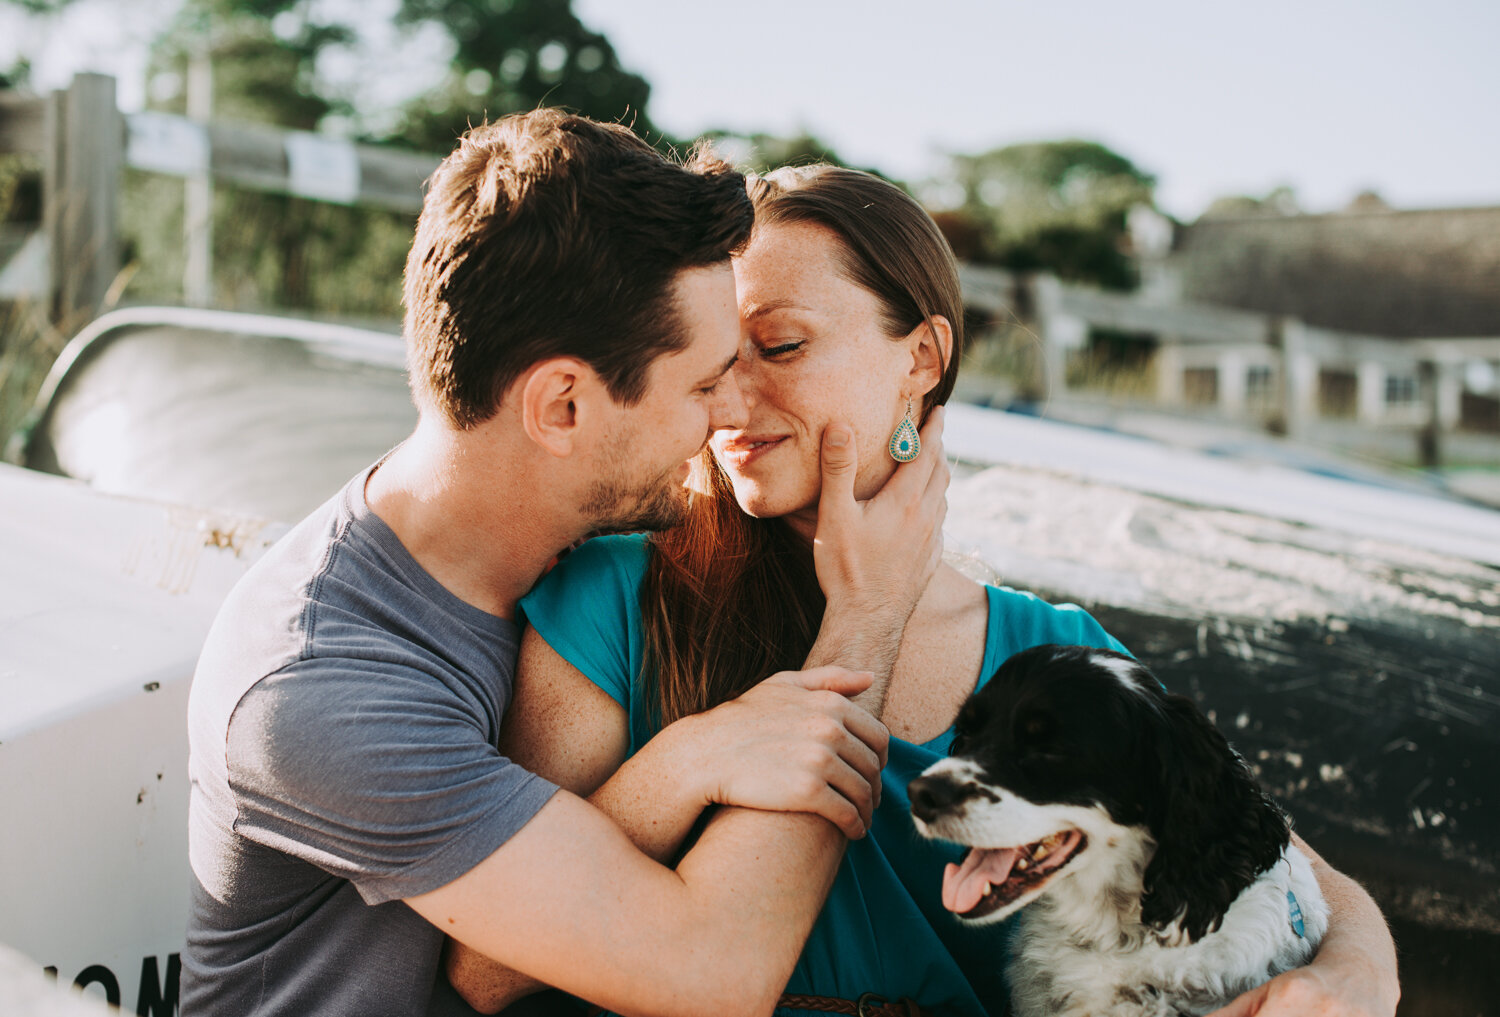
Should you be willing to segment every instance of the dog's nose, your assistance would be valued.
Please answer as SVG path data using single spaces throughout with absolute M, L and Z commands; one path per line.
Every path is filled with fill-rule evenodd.
M 912 814 L 928 823 L 963 798 L 963 790 L 960 786 L 940 775 L 917 777 L 908 786 L 908 792 Z

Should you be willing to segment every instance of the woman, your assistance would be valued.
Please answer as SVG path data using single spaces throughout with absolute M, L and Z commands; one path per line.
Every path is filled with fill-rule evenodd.
M 695 469 L 693 505 L 683 526 L 650 539 L 639 535 L 596 539 L 569 556 L 523 603 L 531 628 L 523 643 L 517 690 L 504 737 L 514 758 L 576 792 L 588 795 L 664 727 L 738 697 L 771 672 L 799 668 L 817 634 L 823 606 L 811 551 L 820 490 L 819 441 L 833 421 L 852 422 L 857 452 L 856 496 L 869 497 L 914 453 L 915 427 L 953 391 L 963 307 L 952 256 L 929 216 L 900 190 L 865 173 L 821 166 L 779 171 L 749 183 L 756 210 L 756 234 L 734 265 L 744 332 L 735 376 L 749 408 L 744 429 L 717 433 Z M 907 811 L 906 783 L 948 750 L 957 706 L 1012 653 L 1039 643 L 1079 643 L 1120 649 L 1090 616 L 1072 606 L 1052 607 L 1027 594 L 980 585 L 945 565 L 930 583 L 905 629 L 881 714 L 892 735 L 881 800 L 865 838 L 853 841 L 786 991 L 781 1013 L 827 1008 L 873 993 L 888 1000 L 909 999 L 936 1013 L 1003 1013 L 1005 927 L 963 928 L 938 900 L 942 870 L 959 850 L 916 837 Z M 1369 898 L 1353 901 L 1335 873 L 1323 882 L 1339 923 L 1318 962 L 1317 979 L 1374 993 L 1349 1013 L 1394 1009 L 1394 957 Z M 649 803 L 641 796 L 616 817 L 629 832 L 650 829 Z M 680 830 L 661 843 L 639 845 L 660 857 L 675 849 Z

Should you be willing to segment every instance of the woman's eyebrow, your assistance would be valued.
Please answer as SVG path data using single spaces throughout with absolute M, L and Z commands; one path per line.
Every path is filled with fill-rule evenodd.
M 784 299 L 768 301 L 764 303 L 750 306 L 742 311 L 742 317 L 748 321 L 776 311 L 785 310 L 793 310 L 809 312 L 813 313 L 814 309 L 796 303 L 790 300 Z

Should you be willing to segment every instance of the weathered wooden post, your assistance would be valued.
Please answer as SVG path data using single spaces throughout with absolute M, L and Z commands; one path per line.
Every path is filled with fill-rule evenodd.
M 54 90 L 44 98 L 41 151 L 42 173 L 42 230 L 47 242 L 48 280 L 45 313 L 54 325 L 61 320 L 61 276 L 66 266 L 62 250 L 62 211 L 64 203 L 63 159 L 63 125 L 65 116 L 66 92 Z
M 118 193 L 124 153 L 124 124 L 116 106 L 114 78 L 86 72 L 76 76 L 67 91 L 54 93 L 47 113 L 49 136 L 53 139 L 44 158 L 44 202 L 55 294 L 54 320 L 65 331 L 70 331 L 98 314 L 119 272 Z
M 183 280 L 184 300 L 189 306 L 208 307 L 213 305 L 212 251 L 212 229 L 214 190 L 209 167 L 206 162 L 186 178 L 184 200 L 185 263 Z M 187 92 L 187 115 L 206 131 L 212 116 L 213 96 L 213 70 L 207 44 L 190 58 L 188 69 Z

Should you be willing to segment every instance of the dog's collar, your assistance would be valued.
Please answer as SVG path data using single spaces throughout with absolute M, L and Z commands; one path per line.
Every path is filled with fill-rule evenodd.
M 1305 938 L 1305 924 L 1300 906 L 1294 893 L 1289 889 L 1286 894 L 1290 926 L 1299 938 Z

